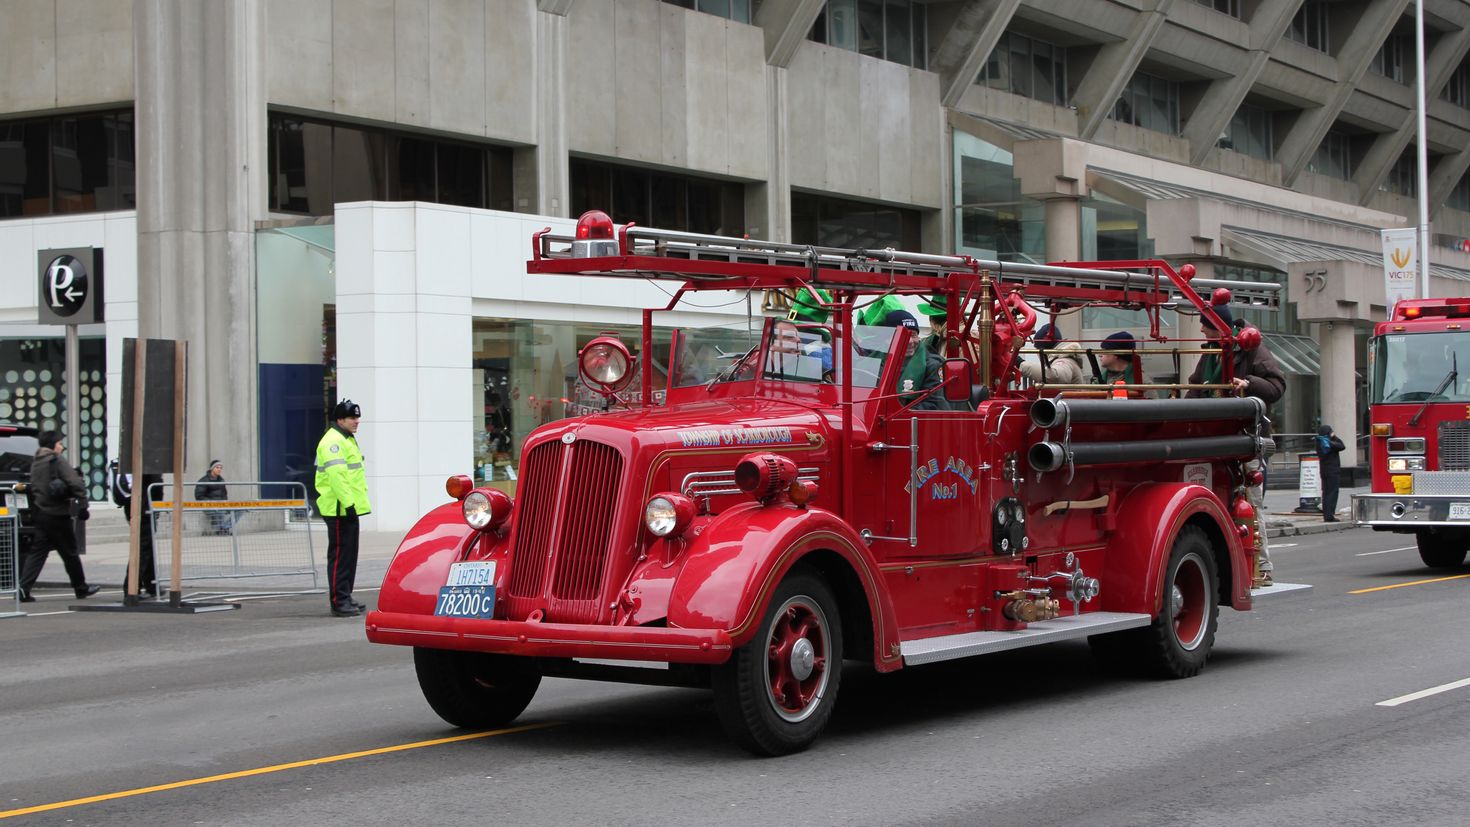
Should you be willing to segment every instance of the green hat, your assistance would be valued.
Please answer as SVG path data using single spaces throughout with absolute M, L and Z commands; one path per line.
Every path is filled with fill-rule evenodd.
M 812 288 L 804 288 L 792 299 L 791 308 L 788 314 L 788 320 L 822 324 L 828 320 L 830 313 L 822 303 L 831 303 L 831 297 L 828 292 L 819 288 L 815 289 L 815 296 Z
M 883 324 L 889 313 L 896 311 L 901 311 L 905 309 L 901 301 L 897 296 L 889 294 L 883 296 L 862 309 L 857 320 L 858 324 L 874 326 Z
M 918 306 L 919 312 L 927 316 L 948 316 L 948 298 L 947 294 L 932 294 L 928 302 L 921 302 Z

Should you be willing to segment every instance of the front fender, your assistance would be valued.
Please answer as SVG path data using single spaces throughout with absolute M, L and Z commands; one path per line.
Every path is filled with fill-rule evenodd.
M 1103 608 L 1109 611 L 1147 613 L 1154 617 L 1162 610 L 1164 569 L 1178 533 L 1191 518 L 1210 520 L 1224 539 L 1230 567 L 1232 587 L 1231 604 L 1238 609 L 1249 608 L 1250 569 L 1233 523 L 1224 506 L 1212 491 L 1202 486 L 1184 483 L 1152 483 L 1138 486 L 1126 495 L 1117 513 L 1117 523 L 1120 527 L 1108 546 Z
M 790 505 L 764 506 L 751 502 L 726 510 L 690 543 L 685 562 L 670 593 L 668 619 L 670 627 L 717 629 L 726 631 L 737 647 L 753 638 L 775 587 L 795 563 L 819 551 L 835 554 L 850 571 L 860 587 L 871 617 L 875 667 L 884 672 L 899 667 L 897 628 L 892 603 L 879 574 L 879 568 L 859 535 L 841 517 L 821 508 L 800 509 Z
M 439 590 L 446 583 L 450 564 L 459 559 L 477 532 L 465 523 L 459 501 L 452 501 L 436 507 L 420 518 L 401 542 L 385 574 L 378 602 L 381 611 L 421 614 L 433 614 Z M 476 550 L 475 559 L 490 559 L 494 554 L 503 551 L 504 538 L 486 534 L 486 538 L 492 542 Z M 507 567 L 502 566 L 497 579 L 505 577 Z

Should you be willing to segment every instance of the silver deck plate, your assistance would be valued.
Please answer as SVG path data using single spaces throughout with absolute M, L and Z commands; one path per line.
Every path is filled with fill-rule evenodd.
M 1302 595 L 1309 593 L 1314 587 L 1309 584 L 1286 583 L 1278 582 L 1270 586 L 1252 589 L 1251 594 L 1253 601 L 1275 597 L 1290 593 Z
M 1081 638 L 1096 634 L 1146 626 L 1151 622 L 1150 615 L 1112 612 L 1094 612 L 1076 616 L 1066 616 L 1047 621 L 1032 623 L 1025 630 L 1001 632 L 974 632 L 908 641 L 901 643 L 901 652 L 906 664 L 915 665 L 999 652 L 1036 645 Z

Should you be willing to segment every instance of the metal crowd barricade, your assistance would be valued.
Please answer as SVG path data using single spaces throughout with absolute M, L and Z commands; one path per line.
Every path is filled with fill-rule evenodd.
M 304 520 L 309 508 L 305 486 L 300 482 L 250 481 L 230 480 L 218 483 L 185 482 L 183 505 L 180 580 L 193 582 L 250 579 L 266 580 L 250 590 L 198 589 L 193 595 L 227 596 L 244 595 L 321 593 L 311 531 L 302 531 L 290 524 Z M 175 530 L 171 483 L 157 483 L 149 487 L 151 526 L 157 583 L 166 584 L 171 576 L 171 550 Z M 227 496 L 224 500 L 198 499 L 199 487 L 224 485 Z M 309 589 L 296 579 L 310 577 Z
M 24 504 L 22 495 L 18 494 L 11 488 L 0 488 L 0 618 L 24 616 L 20 609 L 20 512 Z

